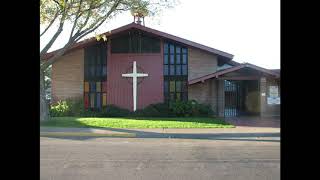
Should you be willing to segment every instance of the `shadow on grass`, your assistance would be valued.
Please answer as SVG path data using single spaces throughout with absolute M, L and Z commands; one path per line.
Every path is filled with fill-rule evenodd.
M 202 123 L 209 125 L 228 125 L 233 126 L 233 125 L 223 120 L 224 119 L 205 117 L 114 117 L 110 117 L 110 119 L 118 119 L 135 120 L 139 121 L 140 120 L 156 121 L 160 122 L 162 121 L 181 122 Z M 41 125 L 45 126 L 58 127 L 86 127 L 91 128 L 89 127 L 96 128 L 106 128 L 101 126 L 89 125 L 78 120 L 81 118 L 92 118 L 90 117 L 55 117 L 50 120 L 45 122 L 41 122 Z M 99 119 L 99 117 L 95 117 L 93 118 Z M 229 128 L 233 128 L 231 127 L 226 127 Z M 144 127 L 147 128 L 149 127 Z

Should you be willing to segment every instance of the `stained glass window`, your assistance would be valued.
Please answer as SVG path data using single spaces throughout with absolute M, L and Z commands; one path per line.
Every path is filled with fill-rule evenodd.
M 99 108 L 100 110 L 101 106 L 101 93 L 96 93 L 96 104 L 97 108 Z
M 181 93 L 176 93 L 176 100 L 181 100 Z
M 183 54 L 187 54 L 187 49 L 186 48 L 182 48 L 182 52 Z
M 166 55 L 168 54 L 164 55 L 164 64 L 168 64 L 168 55 Z
M 85 108 L 89 108 L 89 94 L 87 93 L 85 93 L 84 98 L 84 102 Z
M 168 42 L 164 42 L 164 98 L 165 102 L 167 102 L 177 100 L 181 100 L 186 101 L 188 98 L 188 94 L 187 96 L 188 91 L 187 87 L 188 73 L 188 52 L 187 48 L 182 46 L 175 43 Z M 168 91 L 165 90 L 168 89 Z
M 182 75 L 187 75 L 188 74 L 187 71 L 187 65 L 182 65 Z
M 95 108 L 95 93 L 90 93 L 90 106 L 91 108 Z
M 170 57 L 170 64 L 174 64 L 174 54 L 171 54 Z
M 176 92 L 181 92 L 181 81 L 176 81 Z
M 170 75 L 175 75 L 175 66 L 174 65 L 170 65 Z
M 170 100 L 174 100 L 175 98 L 175 93 L 170 93 Z
M 187 64 L 187 54 L 183 54 L 182 57 L 182 64 Z
M 170 81 L 170 92 L 175 92 L 175 81 Z
M 103 98 L 101 94 L 106 91 L 107 61 L 107 47 L 105 42 L 101 43 L 98 43 L 91 46 L 85 48 L 84 59 L 84 100 L 85 108 L 97 109 L 101 109 L 103 102 Z M 106 105 L 106 97 L 104 100 Z
M 170 44 L 170 53 L 173 54 L 174 52 L 174 45 L 172 44 Z
M 96 82 L 96 92 L 101 92 L 101 82 Z
M 107 90 L 107 81 L 103 81 L 102 84 L 102 92 L 106 92 Z
M 85 48 L 84 55 L 84 80 L 89 81 L 98 81 L 105 80 L 106 78 L 106 74 L 107 66 L 106 68 L 107 62 L 107 47 L 105 42 L 103 43 L 99 43 Z
M 164 65 L 164 75 L 169 75 L 169 72 L 168 65 Z
M 84 82 L 84 92 L 89 92 L 89 82 Z
M 176 75 L 181 75 L 181 65 L 176 65 Z
M 90 82 L 90 92 L 96 92 L 96 82 Z
M 176 46 L 176 54 L 181 53 L 181 47 L 180 46 Z
M 164 46 L 164 53 L 170 53 L 168 52 L 169 48 L 169 47 L 167 43 L 165 43 Z
M 168 93 L 169 89 L 169 85 L 167 80 L 165 81 L 164 82 L 164 92 L 167 93 Z
M 108 105 L 107 104 L 107 94 L 105 93 L 103 93 L 102 104 L 104 106 Z
M 180 54 L 176 54 L 176 64 L 181 64 L 181 55 Z

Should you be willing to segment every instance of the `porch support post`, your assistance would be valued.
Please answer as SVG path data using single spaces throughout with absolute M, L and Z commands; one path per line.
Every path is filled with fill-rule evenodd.
M 263 117 L 265 116 L 266 110 L 266 106 L 267 90 L 267 81 L 265 77 L 261 77 L 260 80 L 260 116 Z
M 224 117 L 224 113 L 225 101 L 224 83 L 224 80 L 219 80 L 217 81 L 218 83 L 218 87 L 217 85 L 218 91 L 218 99 L 217 97 L 218 103 L 217 103 L 218 105 L 218 116 L 220 117 Z

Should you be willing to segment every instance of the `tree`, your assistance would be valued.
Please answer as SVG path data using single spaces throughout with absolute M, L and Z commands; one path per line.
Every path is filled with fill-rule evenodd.
M 45 86 L 46 98 L 49 103 L 51 99 L 51 76 L 52 66 L 49 66 L 45 71 L 44 73 L 45 77 L 44 76 L 45 80 Z
M 106 23 L 120 13 L 130 10 L 141 14 L 153 16 L 160 12 L 164 9 L 173 7 L 176 3 L 174 0 L 40 0 L 40 20 L 41 26 L 45 26 L 44 30 L 40 33 L 40 38 L 47 33 L 49 29 L 55 30 L 48 42 L 40 52 L 40 120 L 49 120 L 49 115 L 48 104 L 46 100 L 45 86 L 45 73 L 48 67 L 58 60 L 73 45 L 87 35 L 93 32 L 104 23 Z M 48 59 L 45 59 L 45 55 L 63 31 L 66 24 L 70 24 L 72 28 L 68 33 L 70 34 L 66 43 L 63 47 L 55 52 L 53 56 Z

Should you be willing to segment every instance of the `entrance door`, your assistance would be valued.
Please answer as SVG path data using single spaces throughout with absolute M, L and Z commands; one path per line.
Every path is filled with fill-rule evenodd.
M 260 111 L 259 90 L 259 82 L 256 80 L 225 80 L 224 82 L 225 100 L 225 108 L 224 115 L 225 117 L 246 116 L 255 115 L 259 115 Z
M 241 93 L 241 81 L 224 80 L 225 101 L 224 116 L 227 117 L 232 117 L 237 116 L 239 115 L 239 111 L 241 108 Z

